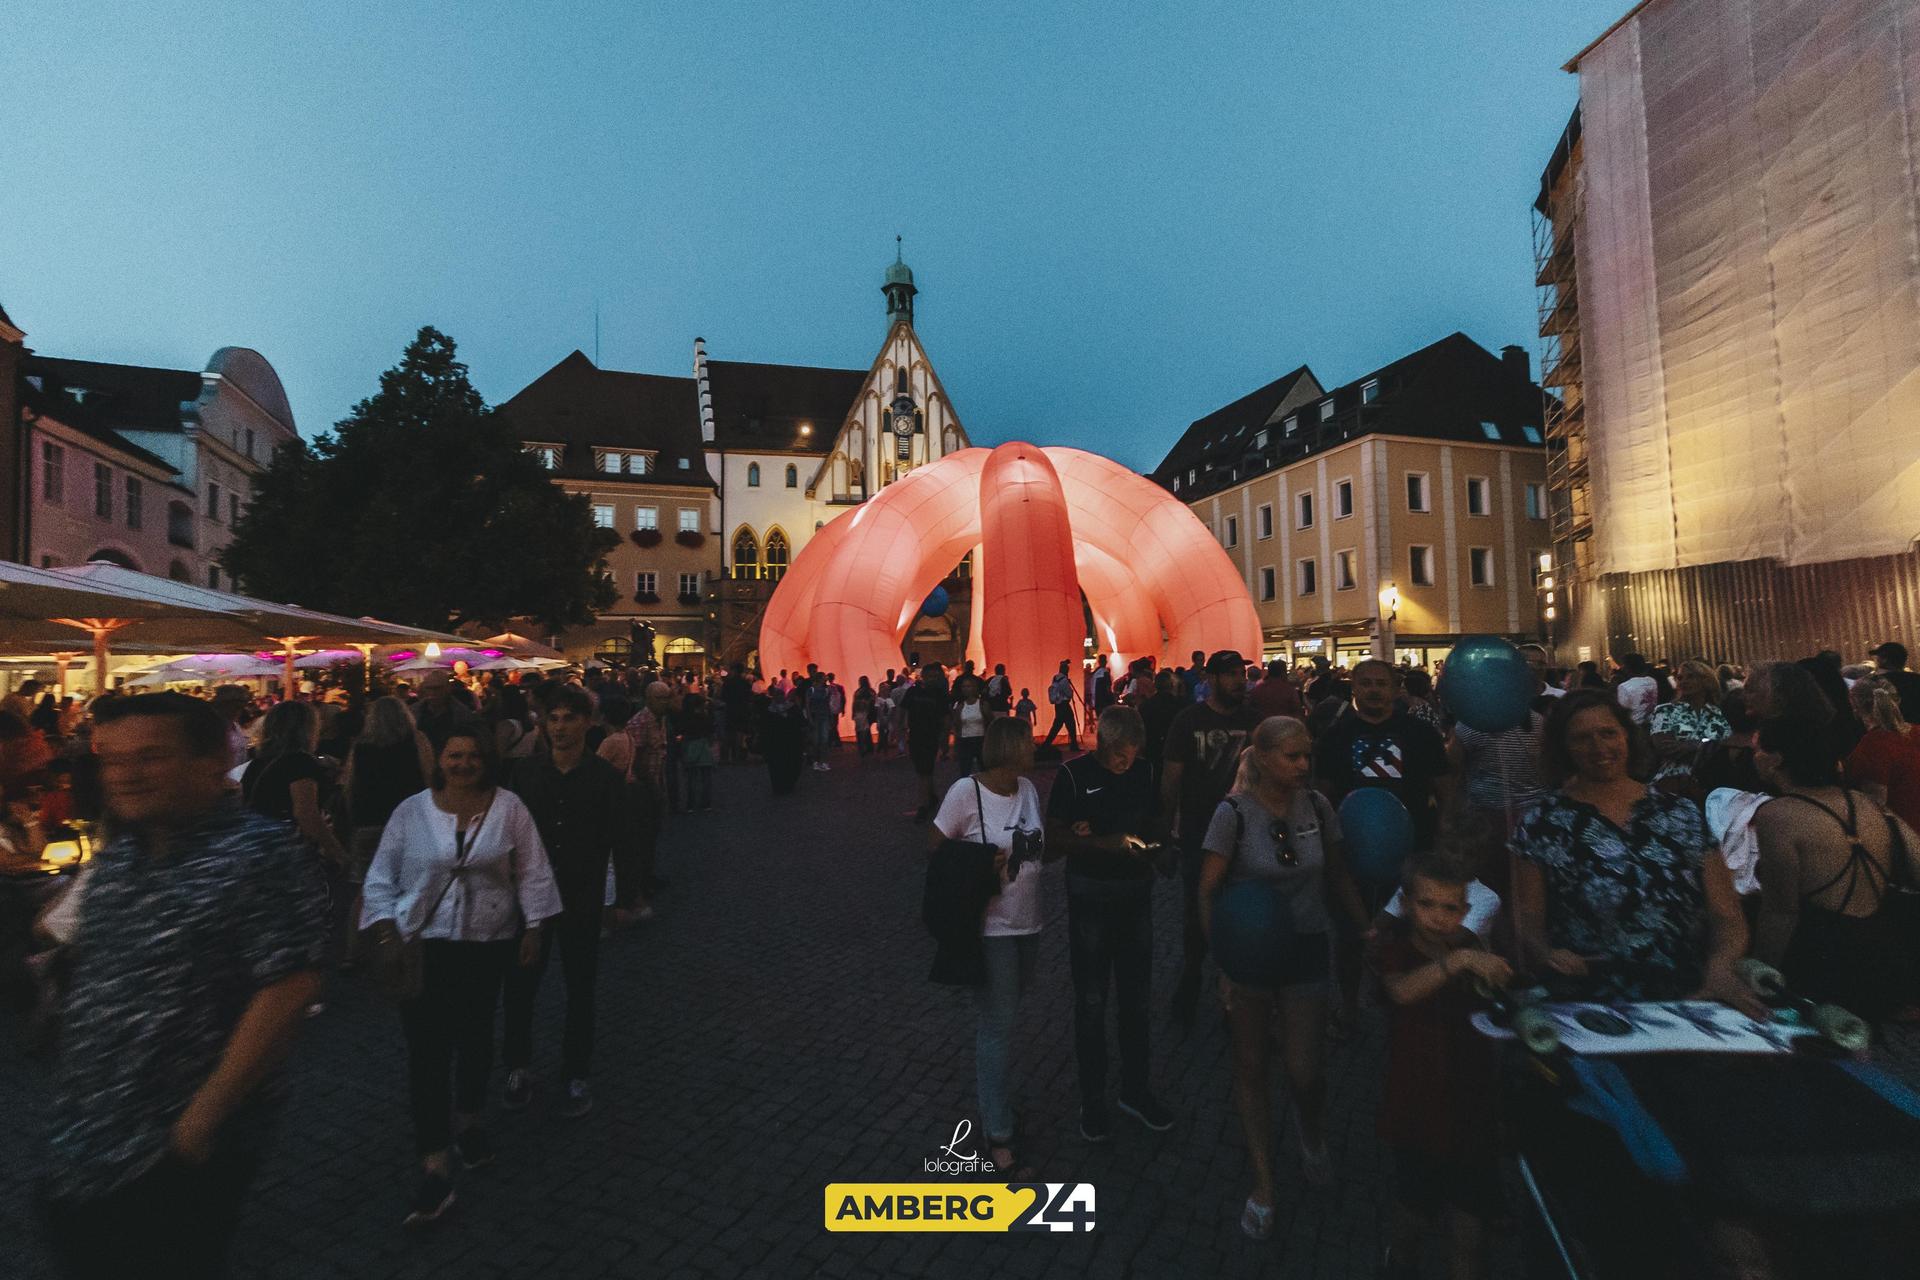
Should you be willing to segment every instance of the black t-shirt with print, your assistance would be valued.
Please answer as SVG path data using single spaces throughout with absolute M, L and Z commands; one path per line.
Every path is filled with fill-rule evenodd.
M 1175 716 L 1168 733 L 1163 754 L 1164 763 L 1183 765 L 1179 799 L 1179 828 L 1182 845 L 1197 850 L 1215 810 L 1233 784 L 1240 751 L 1250 731 L 1262 718 L 1258 710 L 1245 701 L 1224 714 L 1205 702 L 1184 708 Z
M 1088 823 L 1094 837 L 1122 833 L 1151 839 L 1156 803 L 1151 767 L 1144 758 L 1137 758 L 1125 773 L 1114 773 L 1103 766 L 1091 752 L 1062 763 L 1049 791 L 1046 815 L 1049 822 Z M 1067 855 L 1068 874 L 1103 879 L 1151 881 L 1153 872 L 1150 862 L 1141 855 L 1106 851 L 1076 850 Z
M 1398 796 L 1413 818 L 1417 848 L 1430 847 L 1437 821 L 1432 802 L 1434 782 L 1447 771 L 1444 744 L 1439 734 L 1424 722 L 1400 710 L 1376 725 L 1350 710 L 1328 727 L 1315 744 L 1315 770 L 1326 795 L 1337 806 L 1351 791 L 1364 787 L 1381 787 Z

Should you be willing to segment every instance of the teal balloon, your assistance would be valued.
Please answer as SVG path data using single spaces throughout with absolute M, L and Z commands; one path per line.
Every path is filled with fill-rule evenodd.
M 1221 971 L 1236 983 L 1258 987 L 1278 987 L 1283 980 L 1284 945 L 1294 932 L 1288 902 L 1272 883 L 1256 879 L 1230 881 L 1215 897 L 1212 913 L 1211 946 Z
M 1514 645 L 1495 636 L 1477 635 L 1462 638 L 1449 655 L 1439 689 L 1443 703 L 1458 721 L 1483 732 L 1496 733 L 1525 725 L 1535 693 L 1535 678 L 1529 666 Z
M 1338 809 L 1349 869 L 1361 881 L 1379 885 L 1387 884 L 1398 878 L 1403 861 L 1414 849 L 1414 826 L 1412 817 L 1400 799 L 1390 791 L 1379 787 L 1362 787 L 1349 792 Z
M 944 615 L 950 607 L 950 599 L 947 591 L 944 586 L 937 585 L 927 597 L 923 604 L 921 613 L 930 617 L 938 617 Z

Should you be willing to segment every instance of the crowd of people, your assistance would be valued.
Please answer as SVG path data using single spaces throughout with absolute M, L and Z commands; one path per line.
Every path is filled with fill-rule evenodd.
M 1749 953 L 1778 966 L 1796 991 L 1884 1023 L 1920 1000 L 1920 958 L 1899 909 L 1920 816 L 1920 678 L 1891 643 L 1855 667 L 1830 654 L 1739 669 L 1693 661 L 1558 669 L 1529 647 L 1537 694 L 1523 725 L 1497 733 L 1454 722 L 1427 671 L 1380 661 L 1253 664 L 1227 650 L 1175 665 L 1061 662 L 1039 704 L 1004 671 L 911 660 L 846 688 L 831 671 L 752 673 L 739 663 L 710 676 L 596 669 L 573 676 L 477 680 L 442 671 L 371 697 L 325 687 L 268 705 L 244 691 L 103 695 L 75 714 L 23 687 L 28 712 L 0 705 L 0 774 L 12 825 L 93 822 L 95 856 L 42 924 L 63 959 L 45 1218 L 55 1252 L 71 1275 L 116 1273 L 167 1246 L 205 1273 L 217 1272 L 265 1141 L 288 1046 L 302 1018 L 322 1014 L 327 970 L 356 969 L 399 1004 L 417 1161 L 404 1221 L 433 1223 L 455 1202 L 458 1177 L 497 1158 L 486 1125 L 496 1055 L 506 1071 L 497 1106 L 525 1108 L 534 1096 L 535 995 L 557 951 L 565 993 L 556 1113 L 574 1119 L 591 1111 L 598 952 L 608 931 L 645 923 L 667 884 L 654 865 L 664 823 L 713 808 L 717 766 L 763 761 L 774 803 L 852 748 L 858 757 L 909 757 L 912 818 L 931 825 L 927 921 L 940 945 L 935 976 L 973 988 L 978 1115 L 996 1168 L 1031 1177 L 1019 1120 L 1016 1011 L 1037 977 L 1044 866 L 1063 861 L 1082 1139 L 1108 1142 L 1116 1113 L 1158 1132 L 1179 1122 L 1151 1081 L 1155 878 L 1179 876 L 1184 907 L 1169 1013 L 1190 1026 L 1199 1014 L 1218 895 L 1248 880 L 1272 887 L 1286 921 L 1264 980 L 1215 983 L 1233 1045 L 1231 1089 L 1253 1167 L 1239 1225 L 1257 1239 L 1273 1231 L 1276 1182 L 1271 1074 L 1275 1041 L 1292 1108 L 1300 1177 L 1321 1186 L 1334 1175 L 1324 1120 L 1329 1043 L 1353 1035 L 1366 988 L 1387 1012 L 1389 1050 L 1381 1129 L 1397 1160 L 1390 1273 L 1412 1276 L 1423 1223 L 1446 1212 L 1456 1275 L 1478 1274 L 1495 1202 L 1491 1059 L 1466 1022 L 1480 991 L 1527 971 L 1614 1001 L 1704 997 L 1763 1013 L 1734 964 Z M 1342 800 L 1367 787 L 1387 790 L 1411 815 L 1414 848 L 1393 884 L 1359 874 L 1340 819 Z M 1118 1032 L 1118 1090 L 1109 1093 L 1108 1006 Z

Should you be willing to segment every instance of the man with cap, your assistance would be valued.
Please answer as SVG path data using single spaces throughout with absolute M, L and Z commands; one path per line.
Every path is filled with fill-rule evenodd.
M 1872 650 L 1877 672 L 1893 686 L 1900 700 L 1902 716 L 1909 724 L 1920 723 L 1920 675 L 1907 670 L 1908 652 L 1905 646 L 1899 642 L 1889 641 Z
M 1221 650 L 1209 656 L 1204 667 L 1208 689 L 1206 700 L 1181 710 L 1171 723 L 1162 755 L 1160 821 L 1175 828 L 1180 850 L 1185 906 L 1182 971 L 1171 1006 L 1176 1019 L 1190 1024 L 1196 1008 L 1206 947 L 1200 924 L 1198 889 L 1203 854 L 1202 843 L 1211 818 L 1233 784 L 1242 745 L 1262 716 L 1246 699 L 1246 662 L 1236 650 Z

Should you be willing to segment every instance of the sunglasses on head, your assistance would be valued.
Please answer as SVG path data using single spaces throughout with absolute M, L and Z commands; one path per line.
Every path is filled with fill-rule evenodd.
M 1289 828 L 1284 819 L 1274 819 L 1270 824 L 1270 835 L 1275 846 L 1278 860 L 1281 865 L 1289 868 L 1298 866 L 1298 856 L 1291 844 Z

